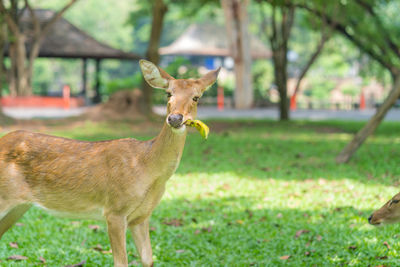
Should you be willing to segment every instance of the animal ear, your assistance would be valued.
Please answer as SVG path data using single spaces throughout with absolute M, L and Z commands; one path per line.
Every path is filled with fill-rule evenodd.
M 220 71 L 221 67 L 220 67 L 217 69 L 209 72 L 199 79 L 199 80 L 202 84 L 203 89 L 202 90 L 203 92 L 209 88 L 212 85 L 216 82 L 218 75 Z
M 175 79 L 162 69 L 156 66 L 156 65 L 149 61 L 145 60 L 140 60 L 139 63 L 144 78 L 149 85 L 155 88 L 166 89 L 167 89 L 169 85 L 169 81 Z

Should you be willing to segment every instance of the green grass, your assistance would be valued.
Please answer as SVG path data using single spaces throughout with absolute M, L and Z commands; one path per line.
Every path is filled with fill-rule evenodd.
M 179 169 L 168 183 L 166 193 L 151 218 L 151 236 L 155 266 L 374 266 L 379 265 L 400 266 L 400 234 L 398 225 L 376 228 L 368 225 L 366 218 L 399 190 L 398 186 L 400 175 L 400 125 L 396 123 L 384 123 L 347 165 L 337 165 L 333 159 L 363 123 L 333 121 L 280 123 L 269 121 L 209 121 L 211 132 L 209 140 L 203 141 L 198 133 L 190 132 Z M 99 244 L 105 250 L 110 249 L 105 223 L 92 221 L 76 221 L 54 217 L 34 207 L 20 221 L 23 225 L 13 227 L 0 241 L 0 258 L 2 266 L 31 266 L 40 264 L 39 257 L 45 257 L 48 266 L 61 266 L 86 260 L 86 266 L 112 266 L 112 255 L 99 252 L 92 248 Z M 130 136 L 146 139 L 157 132 L 156 128 L 147 128 L 141 131 L 132 131 L 132 126 L 126 122 L 114 123 L 89 123 L 67 130 L 51 130 L 54 134 L 85 140 L 100 140 Z M 140 262 L 128 232 L 128 250 L 130 262 Z M 28 260 L 17 262 L 5 260 L 12 254 L 28 256 Z M 100 225 L 100 229 L 95 232 L 88 227 L 92 224 Z M 9 242 L 18 242 L 19 248 L 11 248 Z M 179 226 L 164 224 L 175 219 Z M 279 259 L 288 254 L 290 259 Z M 385 241 L 390 245 L 389 249 L 384 245 Z

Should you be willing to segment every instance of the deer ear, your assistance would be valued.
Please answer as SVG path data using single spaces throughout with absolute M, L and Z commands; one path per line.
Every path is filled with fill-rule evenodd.
M 139 63 L 144 78 L 149 85 L 155 88 L 166 89 L 168 88 L 170 80 L 175 79 L 162 69 L 156 66 L 156 65 L 149 61 L 145 60 L 140 60 Z
M 212 85 L 216 82 L 218 75 L 220 71 L 221 67 L 220 67 L 217 69 L 209 72 L 199 79 L 199 80 L 202 84 L 203 89 L 202 90 L 203 92 L 209 88 Z

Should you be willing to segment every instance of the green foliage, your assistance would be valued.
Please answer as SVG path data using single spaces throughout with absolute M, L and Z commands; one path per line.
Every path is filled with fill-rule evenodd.
M 314 78 L 310 80 L 310 83 L 305 93 L 308 96 L 310 96 L 320 100 L 324 99 L 328 99 L 330 91 L 334 89 L 335 83 L 334 81 L 321 78 L 314 77 Z
M 107 95 L 110 95 L 120 90 L 131 90 L 135 88 L 140 88 L 141 86 L 142 80 L 142 76 L 141 72 L 138 72 L 133 75 L 129 77 L 117 79 L 114 79 L 110 81 L 106 84 L 105 91 Z
M 347 85 L 342 88 L 342 90 L 343 94 L 348 95 L 353 97 L 359 95 L 360 93 L 360 88 L 355 86 L 356 85 Z
M 376 266 L 380 265 L 397 266 L 399 261 L 398 224 L 377 228 L 368 225 L 367 217 L 398 191 L 400 144 L 398 123 L 383 123 L 373 137 L 364 145 L 350 164 L 336 165 L 334 157 L 361 126 L 364 122 L 316 122 L 298 121 L 290 123 L 280 123 L 269 121 L 209 121 L 210 135 L 206 143 L 194 129 L 189 135 L 180 166 L 176 174 L 168 181 L 165 195 L 151 218 L 151 239 L 156 266 Z M 20 225 L 14 227 L 3 236 L 0 245 L 0 258 L 4 266 L 32 266 L 40 264 L 39 257 L 45 257 L 48 266 L 58 266 L 77 263 L 86 260 L 87 266 L 112 266 L 112 255 L 98 252 L 110 249 L 105 223 L 85 220 L 78 221 L 54 217 L 34 206 L 20 221 Z M 85 140 L 103 140 L 111 138 L 131 137 L 133 124 L 112 121 L 108 123 L 87 123 L 67 130 L 57 131 L 58 135 Z M 135 127 L 133 135 L 148 139 L 157 133 L 161 125 L 149 127 L 146 123 L 146 127 Z M 128 262 L 139 261 L 130 233 L 127 233 Z M 12 255 L 23 255 L 29 257 L 26 261 L 16 262 L 5 260 Z M 10 247 L 9 242 L 18 242 L 19 249 Z M 90 230 L 89 225 L 100 225 L 97 231 Z M 178 226 L 167 225 L 172 219 L 178 222 Z M 291 256 L 286 260 L 279 258 L 286 255 Z M 389 243 L 389 250 L 383 243 Z
M 252 70 L 253 84 L 255 92 L 255 98 L 258 99 L 266 99 L 268 96 L 268 91 L 272 83 L 274 78 L 273 75 L 274 72 L 272 63 L 270 61 L 262 60 L 258 60 L 254 62 L 253 61 Z

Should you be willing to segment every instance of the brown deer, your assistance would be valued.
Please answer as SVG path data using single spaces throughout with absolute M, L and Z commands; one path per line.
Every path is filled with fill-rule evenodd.
M 390 200 L 378 210 L 375 211 L 368 219 L 369 223 L 376 226 L 393 223 L 400 222 L 400 193 L 398 193 Z
M 194 119 L 197 114 L 197 103 L 203 92 L 215 82 L 220 69 L 209 72 L 200 79 L 175 79 L 149 61 L 141 60 L 140 66 L 145 79 L 152 87 L 166 90 L 168 98 L 166 121 L 159 135 L 150 141 L 140 141 L 130 138 L 97 142 L 85 142 L 25 131 L 11 132 L 0 139 L 0 237 L 34 204 L 56 214 L 77 218 L 106 220 L 115 266 L 128 266 L 126 250 L 126 228 L 130 229 L 143 266 L 152 266 L 153 263 L 149 232 L 149 217 L 164 193 L 167 180 L 173 175 L 179 164 L 184 146 L 187 132 L 185 122 Z

